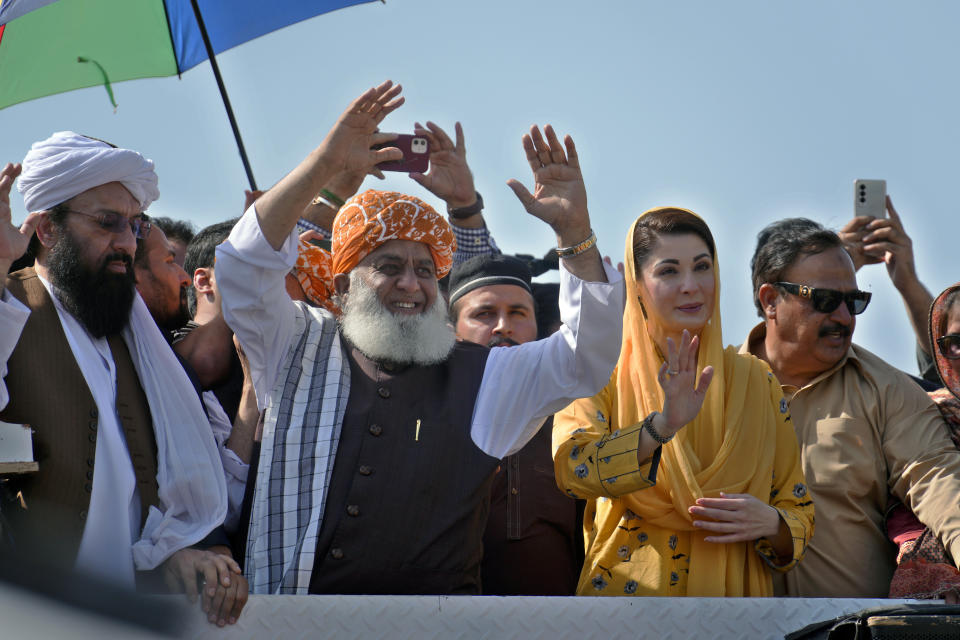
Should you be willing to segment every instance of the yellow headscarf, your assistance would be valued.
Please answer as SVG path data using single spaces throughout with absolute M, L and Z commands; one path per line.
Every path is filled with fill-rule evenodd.
M 776 444 L 774 431 L 756 426 L 775 422 L 766 366 L 754 358 L 738 355 L 734 347 L 723 348 L 719 299 L 719 264 L 714 256 L 715 303 L 712 315 L 699 337 L 698 371 L 711 364 L 715 372 L 699 414 L 663 449 L 656 487 L 620 497 L 629 509 L 660 527 L 691 532 L 691 556 L 688 595 L 711 596 L 738 595 L 772 595 L 771 581 L 760 556 L 753 551 L 751 543 L 723 544 L 704 542 L 705 533 L 693 527 L 688 509 L 699 497 L 719 497 L 719 493 L 749 493 L 769 503 Z M 633 251 L 634 231 L 641 218 L 667 209 L 663 207 L 648 210 L 632 225 L 626 239 L 625 276 L 627 290 L 622 349 L 616 375 L 620 426 L 634 424 L 663 407 L 664 393 L 656 378 L 663 360 L 648 330 L 647 321 L 641 310 Z

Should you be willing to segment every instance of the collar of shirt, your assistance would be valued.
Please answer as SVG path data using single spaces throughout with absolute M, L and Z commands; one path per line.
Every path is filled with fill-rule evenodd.
M 823 372 L 801 387 L 791 385 L 781 384 L 781 390 L 789 403 L 800 391 L 810 388 L 827 379 L 846 365 L 850 364 L 862 370 L 862 365 L 852 343 L 846 354 L 832 367 Z M 753 355 L 759 358 L 759 346 L 766 338 L 766 325 L 762 321 L 750 331 L 747 338 L 740 346 L 739 353 Z

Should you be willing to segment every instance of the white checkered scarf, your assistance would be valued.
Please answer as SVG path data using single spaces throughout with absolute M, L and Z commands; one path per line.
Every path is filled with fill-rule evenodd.
M 297 303 L 295 338 L 281 375 L 266 405 L 259 466 L 256 479 L 247 544 L 246 575 L 254 594 L 307 594 L 315 557 L 317 541 L 350 388 L 350 368 L 339 338 L 336 319 L 328 312 Z

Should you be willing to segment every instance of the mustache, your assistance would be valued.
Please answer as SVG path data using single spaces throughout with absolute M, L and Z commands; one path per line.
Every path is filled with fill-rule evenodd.
M 118 252 L 107 255 L 104 259 L 101 266 L 101 269 L 105 269 L 107 264 L 114 261 L 122 261 L 128 269 L 128 271 L 132 269 L 133 265 L 133 259 L 129 254 Z
M 852 333 L 850 327 L 836 323 L 829 323 L 824 325 L 819 329 L 818 336 L 823 337 L 831 333 L 836 333 L 843 337 L 849 337 Z
M 512 346 L 517 346 L 520 344 L 509 337 L 503 336 L 494 336 L 488 342 L 486 346 L 489 348 L 491 348 L 503 345 Z

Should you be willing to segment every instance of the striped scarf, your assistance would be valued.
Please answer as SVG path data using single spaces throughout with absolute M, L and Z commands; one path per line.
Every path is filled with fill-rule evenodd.
M 350 370 L 338 333 L 336 320 L 326 311 L 297 303 L 295 338 L 279 379 L 266 406 L 259 467 L 256 480 L 247 543 L 247 576 L 254 594 L 307 594 L 309 586 L 319 532 L 350 387 Z

